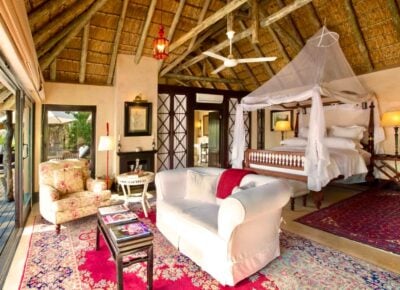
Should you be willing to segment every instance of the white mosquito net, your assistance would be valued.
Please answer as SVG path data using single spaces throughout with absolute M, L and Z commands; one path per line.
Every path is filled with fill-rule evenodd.
M 339 44 L 339 34 L 328 30 L 324 25 L 314 36 L 309 39 L 304 47 L 293 60 L 271 79 L 242 99 L 241 103 L 237 107 L 236 114 L 232 160 L 232 167 L 241 169 L 244 156 L 245 141 L 243 121 L 243 111 L 251 111 L 267 107 L 276 106 L 283 103 L 300 102 L 311 99 L 312 105 L 310 115 L 308 144 L 305 154 L 306 159 L 305 167 L 308 177 L 308 185 L 309 189 L 318 191 L 329 182 L 330 178 L 328 174 L 329 156 L 328 152 L 323 144 L 323 139 L 325 132 L 325 123 L 321 95 L 330 98 L 334 98 L 347 103 L 358 103 L 375 99 L 370 91 L 362 85 L 350 66 Z M 383 129 L 376 127 L 375 132 L 376 142 L 383 141 Z M 376 101 L 375 116 L 379 118 Z M 379 121 L 374 125 L 379 127 Z

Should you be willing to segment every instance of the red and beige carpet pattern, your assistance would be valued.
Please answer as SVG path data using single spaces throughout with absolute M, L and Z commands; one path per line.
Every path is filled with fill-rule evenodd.
M 24 272 L 20 284 L 20 289 L 116 289 L 115 278 L 116 274 L 114 262 L 106 245 L 102 242 L 100 250 L 95 250 L 96 217 L 92 216 L 65 224 L 62 228 L 60 235 L 55 235 L 54 226 L 49 224 L 37 216 L 35 221 Z M 234 289 L 337 289 L 400 289 L 400 276 L 380 269 L 364 262 L 325 247 L 293 234 L 283 232 L 281 236 L 281 257 L 275 260 L 258 272 L 238 284 Z M 150 215 L 150 219 L 142 219 L 145 223 L 149 225 L 155 234 L 154 279 L 154 289 L 172 290 L 209 289 L 233 289 L 221 285 L 189 259 L 178 252 L 159 232 L 154 224 L 154 209 Z M 145 263 L 139 263 L 124 269 L 124 289 L 146 289 L 146 268 Z
M 400 192 L 392 189 L 370 189 L 361 193 L 332 205 L 299 218 L 296 221 L 309 226 L 315 228 L 340 236 L 378 248 L 398 254 L 400 254 Z

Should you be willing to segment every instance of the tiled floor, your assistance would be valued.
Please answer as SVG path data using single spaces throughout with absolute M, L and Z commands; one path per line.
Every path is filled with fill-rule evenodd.
M 302 199 L 298 198 L 296 201 L 295 211 L 291 211 L 289 203 L 284 209 L 283 212 L 284 223 L 282 225 L 283 229 L 300 235 L 318 242 L 322 244 L 341 251 L 369 262 L 383 268 L 400 274 L 400 256 L 377 249 L 363 244 L 340 237 L 315 229 L 309 227 L 293 221 L 299 217 L 316 210 L 309 195 L 307 207 L 302 207 Z M 3 289 L 9 290 L 18 289 L 19 283 L 24 266 L 25 258 L 27 254 L 34 216 L 38 215 L 38 205 L 35 204 L 28 220 L 6 281 Z M 338 201 L 349 197 L 359 192 L 365 188 L 359 187 L 349 187 L 347 188 L 334 186 L 330 186 L 324 190 L 324 196 L 323 207 Z

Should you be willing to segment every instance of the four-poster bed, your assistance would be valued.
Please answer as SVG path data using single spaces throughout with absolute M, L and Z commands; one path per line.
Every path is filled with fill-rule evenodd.
M 330 102 L 364 105 L 368 103 L 370 109 L 366 150 L 372 154 L 379 148 L 375 145 L 384 140 L 383 131 L 379 124 L 379 113 L 376 99 L 373 93 L 363 86 L 349 65 L 338 42 L 339 35 L 323 27 L 314 36 L 309 39 L 304 47 L 294 59 L 276 75 L 260 87 L 242 99 L 241 103 L 237 106 L 232 157 L 232 167 L 241 168 L 245 160 L 245 166 L 262 174 L 304 181 L 313 193 L 315 205 L 320 208 L 322 197 L 321 189 L 333 179 L 338 178 L 341 174 L 340 167 L 347 156 L 338 161 L 333 160 L 325 142 L 326 126 L 323 105 Z M 302 149 L 291 150 L 287 148 L 278 148 L 278 150 L 248 150 L 245 157 L 245 146 L 243 136 L 243 111 L 252 111 L 265 108 L 287 110 L 289 104 L 294 109 L 297 104 L 303 109 L 307 101 L 310 108 L 310 114 L 306 144 Z M 364 164 L 365 173 L 368 171 L 368 176 L 372 177 L 372 164 L 368 165 L 368 170 Z M 298 134 L 299 127 L 297 123 L 295 135 Z M 346 172 L 345 177 L 349 176 L 353 172 Z M 334 171 L 331 171 L 335 164 L 337 165 Z M 338 155 L 336 151 L 334 155 Z

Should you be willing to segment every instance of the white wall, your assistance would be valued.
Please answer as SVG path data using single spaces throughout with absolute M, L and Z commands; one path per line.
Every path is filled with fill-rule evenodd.
M 158 68 L 157 60 L 143 56 L 139 64 L 134 64 L 134 56 L 130 55 L 118 55 L 114 81 L 114 86 L 101 86 L 78 84 L 71 84 L 52 82 L 46 82 L 44 87 L 46 99 L 42 104 L 85 105 L 93 105 L 97 107 L 96 122 L 96 149 L 99 139 L 99 137 L 106 134 L 106 122 L 109 122 L 110 130 L 110 135 L 114 137 L 116 142 L 119 134 L 121 137 L 122 151 L 134 151 L 136 147 L 140 147 L 144 150 L 150 150 L 152 147 L 152 136 L 140 137 L 124 137 L 124 102 L 133 100 L 139 94 L 153 104 L 152 129 L 153 135 L 156 140 Z M 42 136 L 41 127 L 41 121 L 42 115 L 41 104 L 36 103 L 35 132 L 35 191 L 38 191 L 38 165 L 41 159 L 41 140 Z M 106 171 L 106 152 L 96 152 L 96 176 L 104 175 Z M 110 175 L 114 175 L 119 172 L 118 163 L 119 161 L 115 151 L 110 153 L 110 165 L 109 169 Z

